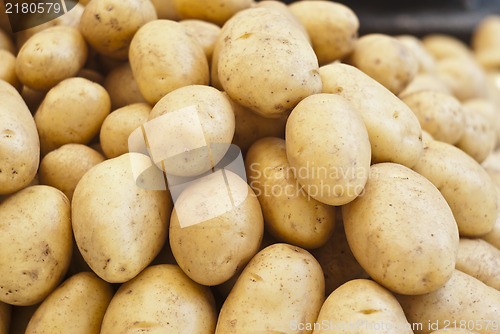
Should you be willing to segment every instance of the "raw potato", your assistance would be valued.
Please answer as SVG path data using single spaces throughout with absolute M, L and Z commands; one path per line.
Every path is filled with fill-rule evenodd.
M 497 248 L 500 249 L 500 209 L 499 210 L 496 220 L 493 227 L 490 232 L 486 234 L 481 236 L 481 238 Z M 497 186 L 497 207 L 500 208 L 500 192 L 500 186 Z
M 412 52 L 416 58 L 418 63 L 418 73 L 434 73 L 436 70 L 436 61 L 434 57 L 426 50 L 421 40 L 411 35 L 401 35 L 396 37 L 396 38 Z
M 111 104 L 109 96 L 105 89 L 100 85 L 83 78 L 74 77 L 64 80 L 48 92 L 34 117 L 40 138 L 41 151 L 43 155 L 65 144 L 72 143 L 88 144 L 93 137 L 97 135 L 102 123 L 110 111 Z
M 245 268 L 224 303 L 220 312 L 215 334 L 221 334 L 286 333 L 295 334 L 312 332 L 291 328 L 293 319 L 304 323 L 311 323 L 316 320 L 324 299 L 324 280 L 320 265 L 311 254 L 300 248 L 286 244 L 279 243 L 270 246 L 259 252 Z
M 0 302 L 0 334 L 8 334 L 9 332 L 10 325 L 11 319 L 11 306 L 7 304 Z
M 132 40 L 130 47 L 129 58 L 134 77 L 141 93 L 149 103 L 154 104 L 171 91 L 187 85 L 209 85 L 209 68 L 206 56 L 200 43 L 190 35 L 187 29 L 179 23 L 167 20 L 156 20 L 141 27 Z
M 107 307 L 113 295 L 113 290 L 111 285 L 103 281 L 93 273 L 89 272 L 83 272 L 73 276 L 68 279 L 49 295 L 38 308 L 32 317 L 26 329 L 26 334 L 61 334 L 65 333 L 80 334 L 99 334 L 103 317 Z
M 434 139 L 452 144 L 456 143 L 459 141 L 466 130 L 464 111 L 460 102 L 451 95 L 434 91 L 421 91 L 406 95 L 400 99 L 411 108 L 417 117 L 423 130 L 427 131 L 432 135 Z
M 46 91 L 53 87 L 58 83 L 65 79 L 75 76 L 84 65 L 87 58 L 87 46 L 84 39 L 77 28 L 65 26 L 58 26 L 46 29 L 29 38 L 19 51 L 16 61 L 16 73 L 20 81 L 24 84 L 36 90 Z
M 55 289 L 64 276 L 69 265 L 72 251 L 72 237 L 70 215 L 70 203 L 64 194 L 57 189 L 47 186 L 30 186 L 12 195 L 0 204 L 0 251 L 3 255 L 0 259 L 0 301 L 15 305 L 23 306 L 32 305 L 40 302 Z
M 254 1 L 252 0 L 173 0 L 177 12 L 182 19 L 197 19 L 211 22 L 221 26 L 231 17 L 238 12 L 250 7 Z
M 27 105 L 32 114 L 35 114 L 36 111 L 43 100 L 46 94 L 42 92 L 32 89 L 25 85 L 24 84 L 21 90 L 21 95 L 23 99 Z
M 289 9 L 300 21 L 304 25 L 311 40 L 312 46 L 317 56 L 320 65 L 326 64 L 344 57 L 350 53 L 354 48 L 358 38 L 359 21 L 355 13 L 348 7 L 339 3 L 327 1 L 298 1 L 290 4 Z
M 56 188 L 62 191 L 68 198 L 71 202 L 76 185 L 86 172 L 96 165 L 106 160 L 101 154 L 87 146 L 80 144 L 66 144 L 55 150 L 48 153 L 41 161 L 39 172 L 40 184 L 48 185 Z
M 333 94 L 315 94 L 304 99 L 294 108 L 288 119 L 286 127 L 286 154 L 290 165 L 304 191 L 310 196 L 318 201 L 330 205 L 343 205 L 353 200 L 362 192 L 368 177 L 371 157 L 371 150 L 367 131 L 362 118 L 354 106 L 346 99 L 341 96 Z
M 148 103 L 137 103 L 125 106 L 114 111 L 108 115 L 102 124 L 100 132 L 100 143 L 103 151 L 107 158 L 114 158 L 129 152 L 129 145 L 128 141 L 129 137 L 133 131 L 142 125 L 147 121 L 152 108 Z
M 171 20 L 178 21 L 180 18 L 176 8 L 175 7 L 174 0 L 151 0 L 151 2 L 154 6 L 156 10 L 158 18 L 159 19 L 167 19 Z
M 13 86 L 19 91 L 21 88 L 21 84 L 18 79 L 16 73 L 15 69 L 16 63 L 16 58 L 13 54 L 6 50 L 0 49 L 0 64 L 2 64 L 0 67 L 0 80 L 4 80 Z
M 418 173 L 422 175 L 434 184 L 440 191 L 450 207 L 455 218 L 461 236 L 476 237 L 483 235 L 491 231 L 499 212 L 496 189 L 490 177 L 477 162 L 463 151 L 449 144 L 431 140 L 425 142 L 425 148 L 419 161 L 413 168 Z
M 354 47 L 354 49 L 347 59 L 347 62 L 353 65 L 380 83 L 393 93 L 397 95 L 411 82 L 418 72 L 418 60 L 411 50 L 404 44 L 397 39 L 384 34 L 369 34 L 360 38 Z
M 500 250 L 491 245 L 487 242 L 481 239 L 469 239 L 461 238 L 459 244 L 458 253 L 456 263 L 456 269 L 468 274 L 478 279 L 487 285 L 500 291 Z
M 183 190 L 175 204 L 170 223 L 170 244 L 174 257 L 181 268 L 191 279 L 200 284 L 213 286 L 220 284 L 228 280 L 243 268 L 258 251 L 263 235 L 264 225 L 260 204 L 254 193 L 244 180 L 236 174 L 229 171 L 221 170 L 199 179 Z
M 112 58 L 121 59 L 127 59 L 130 43 L 134 35 L 140 27 L 148 22 L 158 19 L 155 8 L 150 0 L 92 0 L 85 8 L 82 15 L 80 23 L 80 30 L 82 34 L 92 47 L 100 53 Z
M 425 37 L 421 40 L 426 50 L 438 61 L 442 60 L 446 58 L 459 58 L 466 57 L 472 58 L 472 53 L 468 46 L 463 42 L 453 36 L 440 34 L 432 34 Z
M 379 83 L 354 67 L 345 64 L 336 63 L 319 68 L 323 84 L 323 92 L 337 94 L 349 100 L 360 113 L 364 121 L 369 137 L 371 145 L 372 163 L 381 162 L 395 162 L 411 168 L 416 164 L 422 151 L 421 128 L 418 120 L 410 108 Z
M 362 196 L 343 207 L 344 226 L 349 245 L 354 255 L 360 264 L 373 279 L 392 291 L 404 294 L 421 294 L 436 290 L 448 280 L 454 270 L 459 238 L 458 231 L 452 212 L 442 195 L 428 180 L 406 167 L 392 163 L 372 164 L 369 178 Z
M 116 67 L 109 72 L 104 81 L 103 85 L 109 94 L 111 101 L 113 110 L 136 103 L 145 103 L 146 101 L 139 89 L 136 80 L 135 80 L 129 63 L 125 63 Z
M 305 248 L 317 248 L 326 243 L 332 234 L 335 223 L 335 208 L 324 204 L 313 199 L 302 189 L 295 176 L 294 170 L 290 166 L 287 160 L 284 139 L 268 137 L 259 140 L 252 145 L 246 156 L 245 162 L 248 182 L 257 194 L 263 213 L 267 231 L 277 240 Z
M 211 62 L 213 51 L 218 37 L 222 28 L 212 23 L 204 21 L 193 19 L 180 21 L 179 23 L 186 27 L 189 33 L 199 42 L 202 47 L 207 58 L 209 65 Z
M 107 310 L 103 321 L 101 333 L 112 334 L 148 332 L 163 333 L 214 334 L 217 316 L 214 298 L 209 288 L 199 285 L 188 278 L 177 265 L 162 264 L 147 268 L 132 280 L 122 285 L 113 298 Z
M 94 82 L 98 84 L 102 85 L 104 81 L 104 76 L 95 70 L 90 69 L 86 68 L 83 68 L 78 72 L 76 76 L 84 78 Z
M 483 68 L 494 70 L 500 68 L 500 40 L 498 36 L 500 35 L 500 16 L 496 15 L 490 15 L 482 20 L 482 21 L 476 28 L 472 37 L 472 46 L 475 52 L 476 58 Z
M 410 323 L 423 323 L 422 330 L 415 330 L 415 334 L 426 334 L 430 333 L 434 330 L 441 329 L 447 325 L 453 328 L 455 320 L 458 327 L 465 323 L 464 327 L 482 334 L 494 334 L 498 333 L 498 319 L 500 319 L 500 291 L 494 289 L 484 284 L 480 281 L 458 270 L 454 270 L 453 274 L 446 284 L 436 291 L 426 294 L 415 296 L 406 296 L 400 295 L 396 296 L 404 310 L 407 318 Z M 433 324 L 438 322 L 440 328 L 430 328 L 429 323 Z M 494 323 L 496 320 L 496 327 Z
M 414 334 L 398 301 L 391 293 L 375 282 L 365 279 L 358 279 L 349 281 L 338 288 L 327 298 L 322 307 L 316 322 L 322 325 L 320 329 L 315 329 L 312 334 L 324 334 L 329 333 L 341 324 L 355 324 L 360 327 L 356 330 L 349 329 L 349 332 L 363 333 L 380 333 L 389 334 L 393 333 Z M 374 327 L 376 323 L 384 325 L 383 329 Z
M 40 149 L 39 139 L 35 123 L 31 114 L 22 98 L 14 87 L 0 79 L 0 158 L 0 195 L 10 194 L 27 186 L 35 177 L 39 165 Z
M 474 99 L 468 100 L 462 104 L 467 108 L 476 113 L 480 114 L 485 117 L 493 130 L 495 134 L 495 139 L 493 145 L 495 148 L 499 142 L 500 144 L 500 117 L 498 117 L 500 109 L 500 102 L 499 104 L 492 98 L 488 99 L 482 98 L 478 98 Z M 498 95 L 497 98 L 500 98 L 500 91 L 497 91 Z M 493 136 L 490 131 L 489 137 Z
M 426 91 L 440 92 L 441 93 L 451 95 L 451 92 L 447 85 L 438 78 L 436 74 L 421 73 L 416 75 L 414 79 L 410 82 L 404 90 L 398 94 L 398 97 L 403 98 L 409 95 L 417 92 Z
M 483 161 L 482 166 L 490 176 L 499 189 L 500 189 L 500 149 L 498 150 L 497 150 L 491 154 Z
M 151 262 L 161 249 L 167 236 L 168 228 L 168 219 L 172 205 L 171 199 L 166 191 L 146 190 L 135 185 L 141 180 L 134 180 L 134 171 L 132 165 L 150 163 L 150 159 L 146 156 L 136 153 L 130 153 L 101 163 L 94 167 L 83 176 L 75 190 L 72 203 L 72 221 L 75 239 L 82 256 L 96 274 L 106 281 L 113 283 L 125 282 L 136 276 Z
M 240 12 L 234 16 L 224 25 L 215 48 L 212 65 L 212 71 L 216 71 L 220 84 L 230 97 L 238 103 L 251 109 L 262 116 L 269 118 L 278 118 L 290 110 L 303 98 L 321 91 L 321 79 L 318 72 L 318 64 L 316 56 L 311 46 L 300 29 L 284 15 L 276 11 L 263 8 L 252 8 Z

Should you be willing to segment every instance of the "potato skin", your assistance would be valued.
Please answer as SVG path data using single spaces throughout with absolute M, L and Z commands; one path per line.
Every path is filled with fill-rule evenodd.
M 44 185 L 28 187 L 12 195 L 0 204 L 0 253 L 5 255 L 0 260 L 0 300 L 13 305 L 24 306 L 32 305 L 40 302 L 55 289 L 66 273 L 70 262 L 72 250 L 72 239 L 70 215 L 70 204 L 66 196 L 60 190 Z
M 499 210 L 499 211 L 495 222 L 491 231 L 486 234 L 482 235 L 481 238 L 497 248 L 498 249 L 500 249 L 500 209 Z M 497 186 L 497 207 L 500 208 L 500 192 L 500 186 Z
M 129 63 L 125 63 L 112 69 L 108 74 L 103 83 L 104 88 L 105 88 L 110 96 L 113 110 L 132 104 L 139 103 L 146 103 L 146 100 L 140 91 Z
M 0 195 L 10 194 L 27 186 L 34 178 L 37 172 L 39 166 L 40 146 L 37 128 L 29 110 L 22 98 L 13 86 L 1 80 L 0 81 L 0 117 L 0 152 L 3 152 L 0 156 Z
M 423 44 L 420 39 L 414 36 L 410 35 L 400 35 L 395 38 L 404 45 L 413 53 L 416 58 L 418 65 L 418 73 L 434 73 L 436 70 L 436 61 L 434 57 L 426 50 Z
M 220 27 L 212 23 L 200 20 L 192 19 L 188 19 L 178 22 L 182 25 L 187 28 L 189 34 L 193 36 L 199 42 L 202 47 L 207 58 L 209 65 L 211 62 L 212 56 L 215 45 L 221 30 Z
M 214 23 L 220 26 L 224 24 L 228 19 L 238 12 L 247 8 L 253 4 L 253 0 L 173 0 L 177 12 L 180 18 L 185 19 L 189 18 L 202 20 Z
M 113 290 L 111 285 L 103 281 L 93 273 L 89 272 L 82 272 L 71 277 L 64 282 L 45 299 L 35 312 L 30 320 L 26 330 L 26 334 L 61 334 L 70 332 L 76 334 L 99 334 L 103 317 L 107 307 L 113 295 Z
M 2 302 L 0 302 L 0 334 L 8 334 L 9 332 L 10 325 L 11 319 L 11 306 Z
M 500 291 L 500 250 L 491 245 L 487 242 L 481 239 L 471 239 L 461 238 L 459 244 L 457 259 L 456 264 L 456 269 L 478 279 L 487 285 Z
M 198 284 L 189 279 L 177 265 L 163 264 L 147 268 L 132 280 L 122 285 L 113 298 L 106 312 L 102 325 L 101 333 L 115 334 L 127 332 L 147 332 L 152 330 L 159 333 L 181 333 L 204 334 L 214 333 L 217 315 L 215 308 L 214 298 L 209 288 Z
M 461 149 L 476 160 L 478 163 L 482 163 L 493 151 L 496 144 L 496 134 L 492 122 L 488 117 L 474 109 L 464 106 L 464 133 L 455 145 Z

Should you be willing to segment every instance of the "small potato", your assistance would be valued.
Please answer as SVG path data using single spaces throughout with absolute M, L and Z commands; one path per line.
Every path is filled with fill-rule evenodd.
M 259 252 L 245 268 L 224 303 L 220 312 L 215 333 L 223 334 L 280 333 L 299 334 L 305 331 L 291 327 L 293 319 L 304 323 L 311 323 L 316 320 L 324 299 L 324 280 L 320 265 L 311 254 L 300 248 L 286 244 L 279 243 L 270 246 Z
M 411 82 L 418 72 L 418 60 L 411 50 L 404 44 L 395 38 L 381 34 L 369 34 L 360 38 L 358 42 L 356 43 L 352 52 L 346 60 L 349 64 L 353 65 L 380 83 L 393 93 L 397 95 Z
M 16 89 L 5 81 L 0 80 L 0 179 L 0 195 L 10 194 L 27 186 L 35 177 L 39 165 L 40 147 L 38 135 L 35 123 L 28 108 Z
M 267 231 L 278 240 L 305 248 L 316 248 L 325 244 L 332 234 L 335 223 L 335 208 L 324 204 L 313 199 L 302 189 L 297 180 L 294 172 L 287 160 L 284 139 L 268 137 L 259 140 L 252 145 L 246 156 L 245 162 L 249 186 L 253 188 L 257 195 L 262 208 Z
M 134 35 L 140 27 L 148 22 L 158 19 L 155 8 L 150 0 L 92 0 L 85 8 L 82 15 L 80 23 L 80 30 L 82 34 L 92 47 L 96 49 L 98 52 L 115 59 L 127 59 L 130 43 Z
M 178 22 L 187 28 L 189 34 L 193 36 L 199 42 L 203 49 L 207 58 L 209 64 L 211 62 L 212 56 L 215 45 L 218 37 L 222 28 L 212 23 L 200 20 L 191 19 L 189 20 L 185 20 Z
M 152 108 L 148 103 L 137 103 L 135 104 L 131 104 L 114 111 L 106 117 L 101 127 L 100 134 L 100 143 L 103 151 L 107 158 L 113 158 L 129 152 L 128 139 L 131 133 L 147 121 Z
M 86 68 L 83 68 L 78 72 L 76 76 L 84 78 L 96 83 L 102 85 L 104 81 L 104 77 L 98 72 L 94 70 Z
M 456 269 L 468 274 L 478 279 L 487 285 L 500 291 L 500 250 L 491 245 L 487 242 L 481 239 L 469 239 L 461 238 L 459 244 L 458 253 L 456 263 Z
M 8 51 L 14 55 L 16 52 L 17 51 L 11 38 L 4 30 L 0 28 L 0 49 Z
M 286 127 L 286 153 L 291 169 L 305 192 L 317 201 L 330 205 L 343 205 L 353 200 L 362 192 L 368 177 L 371 157 L 371 149 L 366 128 L 361 116 L 355 108 L 348 100 L 341 96 L 333 94 L 315 94 L 304 99 L 294 108 L 288 119 Z
M 21 84 L 17 77 L 15 68 L 16 64 L 16 57 L 10 52 L 4 49 L 0 49 L 0 80 L 3 80 L 14 86 L 19 92 L 21 88 Z
M 396 295 L 404 311 L 409 322 L 422 324 L 421 330 L 415 331 L 418 334 L 427 334 L 439 329 L 456 325 L 459 326 L 464 323 L 467 328 L 481 334 L 497 334 L 499 328 L 498 319 L 500 319 L 500 291 L 494 289 L 486 285 L 480 281 L 458 270 L 455 269 L 450 279 L 439 289 L 433 292 L 421 295 L 413 296 Z M 436 324 L 431 327 L 429 324 Z
M 64 282 L 46 298 L 33 315 L 26 329 L 26 334 L 61 334 L 65 333 L 82 334 L 100 334 L 101 323 L 108 305 L 113 295 L 113 290 L 111 285 L 103 281 L 93 273 L 89 272 L 82 272 L 71 277 Z
M 472 53 L 468 46 L 463 42 L 453 36 L 441 34 L 432 34 L 425 37 L 421 40 L 426 50 L 438 61 L 442 60 L 446 58 L 468 57 L 472 57 Z
M 311 40 L 312 46 L 317 56 L 320 65 L 326 64 L 342 58 L 349 54 L 354 48 L 358 38 L 359 21 L 355 13 L 348 7 L 339 3 L 324 1 L 298 1 L 290 4 L 289 9 L 300 21 L 304 25 Z
M 499 149 L 490 154 L 482 163 L 482 166 L 490 176 L 495 184 L 496 184 L 499 189 L 500 187 L 500 149 Z
M 442 93 L 446 94 L 451 95 L 451 92 L 447 85 L 440 80 L 435 74 L 421 73 L 416 75 L 414 79 L 410 82 L 404 90 L 398 94 L 398 97 L 403 98 L 408 95 L 418 92 L 425 91 L 430 91 Z
M 151 0 L 151 2 L 154 6 L 156 10 L 158 18 L 159 19 L 167 19 L 171 20 L 178 21 L 180 18 L 174 3 L 174 0 Z
M 104 120 L 110 111 L 110 99 L 108 94 L 102 86 L 83 78 L 74 77 L 64 80 L 48 92 L 34 117 L 40 138 L 41 150 L 43 155 L 67 143 L 75 143 L 86 144 L 90 142 L 93 137 L 97 135 Z
M 102 84 L 109 94 L 111 101 L 113 110 L 135 103 L 145 103 L 146 101 L 141 92 L 134 77 L 129 62 L 116 67 L 109 72 Z
M 0 334 L 8 334 L 9 332 L 10 325 L 11 319 L 11 306 L 2 302 L 0 302 Z
M 497 104 L 494 99 L 477 98 L 475 99 L 471 99 L 463 102 L 464 106 L 481 115 L 485 116 L 493 129 L 495 133 L 496 139 L 494 143 L 495 148 L 499 142 L 500 144 L 500 119 L 499 115 L 500 109 L 500 104 Z M 499 95 L 496 97 L 500 98 L 500 91 L 498 91 Z
M 48 153 L 41 161 L 39 172 L 40 183 L 54 187 L 62 191 L 68 198 L 71 202 L 75 188 L 82 176 L 89 170 L 96 165 L 106 160 L 101 154 L 87 146 L 80 144 L 66 144 L 55 150 Z
M 451 95 L 433 91 L 421 91 L 406 95 L 400 99 L 410 107 L 417 117 L 423 130 L 427 131 L 434 139 L 453 144 L 459 141 L 466 130 L 464 111 L 460 102 Z
M 217 317 L 214 299 L 211 290 L 194 282 L 186 276 L 178 266 L 165 264 L 148 267 L 135 278 L 121 286 L 113 298 L 106 312 L 102 325 L 101 333 L 112 334 L 120 334 L 126 332 L 184 333 L 197 334 L 214 334 Z
M 426 50 L 421 40 L 414 36 L 410 35 L 401 35 L 396 37 L 399 41 L 403 44 L 413 53 L 417 60 L 418 64 L 418 73 L 434 73 L 436 70 L 436 61 L 434 57 Z
M 253 3 L 253 0 L 173 0 L 177 12 L 182 19 L 198 19 L 214 23 L 221 26 L 231 17 L 238 12 L 250 7 Z
M 400 305 L 397 300 L 391 293 L 375 282 L 365 279 L 358 279 L 349 281 L 338 288 L 326 299 L 322 307 L 316 322 L 323 325 L 326 323 L 333 325 L 323 327 L 319 329 L 314 329 L 313 334 L 325 334 L 330 333 L 335 328 L 335 324 L 358 324 L 363 323 L 366 328 L 370 326 L 374 327 L 375 323 L 380 323 L 384 325 L 383 333 L 389 334 L 393 333 L 410 334 L 414 334 L 410 326 Z M 374 329 L 358 329 L 357 333 L 376 333 L 381 331 Z
M 80 32 L 75 28 L 64 26 L 58 26 L 46 29 L 32 36 L 22 47 L 19 51 L 16 61 L 16 72 L 17 76 L 22 83 L 36 90 L 46 91 L 53 87 L 58 83 L 65 79 L 75 76 L 84 65 L 87 58 L 87 46 Z
M 168 20 L 157 20 L 148 23 L 141 27 L 135 35 L 130 45 L 129 58 L 134 77 L 141 93 L 149 103 L 154 104 L 171 91 L 187 85 L 209 85 L 209 69 L 207 59 L 200 43 L 190 35 L 187 29 L 179 23 Z
M 3 255 L 0 259 L 0 301 L 15 305 L 25 306 L 39 303 L 52 292 L 63 278 L 70 263 L 72 248 L 72 237 L 70 215 L 70 204 L 66 196 L 57 189 L 47 186 L 30 186 L 12 195 L 0 204 L 0 251 Z
M 323 92 L 337 94 L 349 100 L 361 115 L 365 124 L 371 144 L 372 162 L 394 162 L 410 167 L 416 164 L 422 151 L 421 127 L 417 118 L 410 108 L 379 83 L 353 66 L 337 63 L 320 67 L 320 73 L 323 83 Z

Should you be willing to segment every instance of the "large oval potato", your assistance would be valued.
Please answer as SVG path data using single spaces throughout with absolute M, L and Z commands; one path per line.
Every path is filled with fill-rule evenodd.
M 297 328 L 291 328 L 291 321 L 296 320 L 306 323 L 310 323 L 316 320 L 324 299 L 324 279 L 320 266 L 313 256 L 303 249 L 286 244 L 278 243 L 267 247 L 254 256 L 240 276 L 224 303 L 220 312 L 215 333 L 217 334 L 284 333 L 297 334 L 305 332 Z
M 173 0 L 175 9 L 180 17 L 184 19 L 197 19 L 212 22 L 221 26 L 231 17 L 238 12 L 247 8 L 253 4 L 253 0 Z
M 440 288 L 450 277 L 454 271 L 459 238 L 457 226 L 450 208 L 441 194 L 430 181 L 406 167 L 391 163 L 373 164 L 370 170 L 370 176 L 363 195 L 343 207 L 343 214 L 346 236 L 353 254 L 361 265 L 373 279 L 392 291 L 403 294 L 423 294 Z
M 0 80 L 0 123 L 0 195 L 9 194 L 19 190 L 27 186 L 34 178 L 39 167 L 40 147 L 39 139 L 37 129 L 31 113 L 22 98 L 14 87 L 2 80 Z
M 65 333 L 84 334 L 100 334 L 101 323 L 108 305 L 113 295 L 113 290 L 111 285 L 103 281 L 93 273 L 89 272 L 82 272 L 71 277 L 64 282 L 46 298 L 33 315 L 26 329 L 26 334 L 61 334 Z
M 66 273 L 70 262 L 72 250 L 72 238 L 70 214 L 70 204 L 66 196 L 60 191 L 55 188 L 47 186 L 30 186 L 10 196 L 0 204 L 0 254 L 4 254 L 0 259 L 0 301 L 21 306 L 32 305 L 40 302 L 55 289 Z
M 456 266 L 457 269 L 469 275 L 478 279 L 487 285 L 500 291 L 500 250 L 491 245 L 487 242 L 481 239 L 471 239 L 461 238 L 459 244 Z
M 11 319 L 11 306 L 2 302 L 0 302 L 0 334 L 8 334 L 9 332 L 10 325 Z
M 120 334 L 126 332 L 184 333 L 197 334 L 214 334 L 217 315 L 213 295 L 209 288 L 195 283 L 185 275 L 177 265 L 162 264 L 147 268 L 132 280 L 122 285 L 111 301 L 104 317 L 101 333 L 112 334 Z

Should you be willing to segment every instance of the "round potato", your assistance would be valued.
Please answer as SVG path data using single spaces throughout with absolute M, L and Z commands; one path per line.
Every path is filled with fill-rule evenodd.
M 63 278 L 69 266 L 72 250 L 72 236 L 70 216 L 70 204 L 67 198 L 60 190 L 47 186 L 30 186 L 12 195 L 0 204 L 0 251 L 3 255 L 0 259 L 0 301 L 15 305 L 25 306 L 39 303 L 52 292 Z
M 16 68 L 16 57 L 10 52 L 4 49 L 0 49 L 0 64 L 2 64 L 0 67 L 0 80 L 4 80 L 13 86 L 19 91 L 21 88 L 21 84 L 18 79 L 16 73 L 15 66 Z
M 476 28 L 472 37 L 472 44 L 477 59 L 484 69 L 498 69 L 500 66 L 500 40 L 498 36 L 500 35 L 500 17 L 497 15 L 492 15 L 483 19 L 480 24 Z
M 167 19 L 177 21 L 180 19 L 179 15 L 175 6 L 174 0 L 151 0 L 151 2 L 154 6 L 156 10 L 158 18 L 159 19 Z
M 93 273 L 87 272 L 75 274 L 64 282 L 46 298 L 33 315 L 26 329 L 26 334 L 61 334 L 65 333 L 84 334 L 100 334 L 101 323 L 108 305 L 113 295 L 113 290 L 110 284 L 103 281 Z
M 153 329 L 158 333 L 175 333 L 210 334 L 214 333 L 217 316 L 214 299 L 211 290 L 194 282 L 186 276 L 178 266 L 165 264 L 148 267 L 134 279 L 122 285 L 113 298 L 107 310 L 103 320 L 101 333 L 118 334 L 125 331 L 148 332 Z
M 0 334 L 8 334 L 9 332 L 10 325 L 11 319 L 11 306 L 2 302 L 0 302 Z
M 498 116 L 498 111 L 500 111 L 500 104 L 497 104 L 494 98 L 487 99 L 483 98 L 477 98 L 469 100 L 463 102 L 464 106 L 474 112 L 483 115 L 487 119 L 494 131 L 496 139 L 493 144 L 495 148 L 500 142 L 500 119 Z M 498 91 L 499 94 L 496 98 L 500 98 L 500 91 Z
M 290 166 L 303 189 L 308 195 L 320 202 L 330 205 L 343 205 L 353 200 L 362 192 L 368 177 L 371 157 L 371 150 L 367 130 L 359 113 L 349 101 L 341 96 L 333 94 L 317 94 L 308 97 L 301 101 L 293 110 L 288 119 L 286 127 L 286 153 Z
M 16 61 L 16 72 L 17 76 L 22 83 L 36 90 L 46 91 L 53 87 L 58 83 L 65 79 L 75 76 L 83 67 L 87 58 L 88 49 L 84 39 L 80 33 L 76 28 L 65 26 L 56 26 L 44 30 L 29 38 L 19 51 Z
M 183 20 L 178 22 L 187 28 L 189 34 L 193 36 L 199 42 L 202 47 L 207 58 L 209 65 L 211 62 L 212 56 L 215 45 L 218 37 L 222 28 L 212 23 L 200 20 L 192 19 L 188 20 Z
M 39 174 L 40 184 L 48 185 L 56 188 L 62 191 L 68 198 L 71 201 L 76 186 L 83 175 L 94 166 L 106 160 L 101 154 L 89 147 L 81 144 L 66 144 L 55 150 L 48 153 L 42 160 L 40 164 Z
M 250 7 L 254 1 L 252 0 L 173 0 L 177 12 L 182 19 L 198 19 L 214 23 L 221 26 L 231 17 L 238 12 Z
M 129 63 L 125 63 L 116 67 L 109 72 L 102 84 L 109 94 L 111 101 L 113 110 L 136 103 L 145 103 L 146 101 L 141 92 L 134 77 Z
M 41 151 L 43 155 L 65 144 L 72 143 L 88 144 L 93 137 L 97 135 L 104 120 L 110 111 L 110 99 L 108 94 L 102 86 L 83 78 L 74 77 L 64 80 L 48 92 L 34 117 L 40 138 Z
M 91 46 L 99 52 L 109 57 L 120 59 L 127 59 L 130 44 L 134 35 L 140 27 L 148 22 L 158 19 L 155 8 L 150 0 L 92 0 L 85 8 L 82 15 L 80 23 L 80 31 Z
M 456 263 L 456 269 L 457 269 L 480 280 L 487 285 L 500 291 L 500 250 L 491 245 L 487 242 L 481 239 L 471 239 L 461 238 L 459 244 L 458 253 Z
M 434 73 L 436 70 L 436 61 L 434 57 L 426 50 L 421 40 L 414 36 L 410 35 L 402 35 L 395 37 L 412 52 L 416 58 L 418 63 L 418 73 Z
M 439 34 L 432 34 L 425 36 L 422 40 L 423 45 L 428 52 L 438 61 L 448 58 L 467 57 L 472 58 L 472 52 L 466 44 L 460 40 L 454 37 L 449 35 Z

